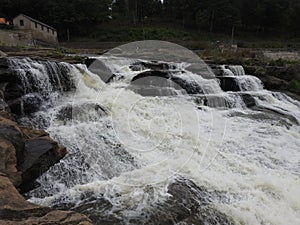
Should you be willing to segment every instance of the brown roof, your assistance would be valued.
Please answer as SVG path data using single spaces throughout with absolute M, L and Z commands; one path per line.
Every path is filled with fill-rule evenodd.
M 19 15 L 15 17 L 15 18 L 19 16 L 23 16 L 33 22 L 39 23 L 40 24 L 48 28 L 52 29 L 56 31 L 56 29 L 46 24 L 39 21 L 28 16 L 23 14 L 19 14 Z

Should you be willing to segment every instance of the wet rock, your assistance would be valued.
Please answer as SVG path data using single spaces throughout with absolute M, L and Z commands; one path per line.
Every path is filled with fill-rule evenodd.
M 0 165 L 0 171 L 9 175 L 14 184 L 24 190 L 28 190 L 34 185 L 34 180 L 65 156 L 66 152 L 65 148 L 49 137 L 49 134 L 41 130 L 36 130 L 29 128 L 21 127 L 16 123 L 8 119 L 0 117 L 0 152 L 1 156 Z M 19 179 L 21 174 L 22 180 Z
M 8 68 L 9 67 L 7 59 L 4 57 L 0 57 L 0 68 Z
M 12 113 L 18 116 L 21 116 L 28 115 L 37 111 L 38 111 L 43 101 L 41 96 L 38 94 L 28 94 L 19 98 L 12 100 L 7 101 L 8 104 L 11 112 Z
M 24 158 L 22 161 L 22 165 L 21 169 L 22 173 L 22 179 L 23 181 L 20 187 L 23 191 L 27 191 L 33 188 L 35 179 L 37 178 L 66 155 L 66 148 L 60 145 L 49 137 L 44 135 L 43 137 L 31 138 L 25 141 L 25 147 Z
M 24 156 L 25 142 L 23 138 L 23 135 L 19 127 L 18 128 L 18 124 L 8 119 L 2 118 L 0 116 L 0 138 L 1 138 L 10 142 L 14 146 L 16 153 L 17 160 L 18 159 L 22 159 Z M 19 162 L 18 160 L 16 167 L 19 169 L 21 166 L 20 160 Z
M 160 95 L 155 95 L 157 96 L 161 96 L 161 93 L 166 93 L 166 95 L 174 95 L 169 91 L 161 92 L 158 90 L 165 88 L 172 88 L 174 94 L 174 90 L 179 90 L 183 94 L 203 94 L 203 90 L 199 84 L 192 80 L 186 80 L 180 77 L 180 74 L 176 74 L 176 76 L 172 75 L 170 72 L 166 71 L 146 71 L 139 74 L 132 79 L 131 84 L 135 86 L 138 86 L 147 90 L 150 88 L 150 92 L 151 91 Z M 156 87 L 157 91 L 153 91 L 153 87 Z M 138 92 L 139 93 L 143 91 Z
M 0 99 L 0 117 L 2 117 L 6 119 L 10 119 L 12 118 L 10 114 L 10 109 L 7 103 L 1 98 Z
M 9 140 L 2 138 L 0 138 L 0 172 L 1 172 L 7 175 L 15 186 L 19 186 L 20 185 L 22 181 L 21 176 L 21 172 L 18 172 L 17 167 L 17 163 L 16 150 L 14 146 Z
M 170 196 L 167 201 L 157 206 L 158 208 L 156 213 L 149 217 L 149 224 L 200 224 L 221 224 L 225 225 L 234 224 L 231 218 L 227 216 L 213 207 L 212 203 L 213 193 L 208 192 L 205 188 L 197 186 L 196 184 L 189 180 L 182 178 L 180 178 L 168 186 L 168 192 Z
M 176 68 L 176 66 L 168 63 L 155 61 L 139 61 L 141 62 L 137 62 L 131 65 L 130 68 L 131 69 L 134 71 L 139 71 L 143 69 L 149 69 L 153 71 L 162 71 L 175 70 Z
M 0 57 L 0 78 L 1 82 L 11 82 L 13 83 L 18 82 L 20 81 L 16 74 L 10 69 L 9 68 L 9 64 L 7 58 L 3 57 Z
M 68 121 L 75 119 L 73 120 L 82 120 L 84 119 L 95 120 L 108 114 L 107 113 L 106 111 L 103 107 L 98 104 L 90 103 L 84 103 L 86 104 L 78 105 L 68 105 L 60 109 L 58 113 L 56 114 L 56 118 L 65 122 Z M 85 117 L 89 116 L 88 117 L 88 118 Z
M 18 98 L 20 98 L 24 93 L 22 86 L 16 83 L 12 83 L 6 82 L 4 83 L 0 83 L 0 90 L 1 90 L 3 94 L 3 98 L 6 100 L 10 100 Z
M 63 211 L 53 210 L 47 207 L 43 207 L 32 204 L 28 202 L 20 195 L 11 182 L 4 174 L 0 174 L 0 225 L 23 225 L 46 224 L 50 224 L 65 225 L 69 224 L 92 225 L 91 221 L 85 216 L 81 214 L 69 211 Z
M 108 83 L 113 80 L 113 79 L 115 76 L 111 71 L 104 63 L 97 59 L 93 59 L 87 58 L 89 59 L 85 59 L 84 63 L 86 64 L 89 70 L 95 74 L 97 74 L 104 82 Z
M 225 76 L 223 77 L 219 76 L 217 77 L 220 81 L 220 86 L 222 90 L 227 92 L 228 91 L 236 92 L 241 91 L 241 90 L 238 84 L 237 78 L 233 77 Z
M 251 108 L 256 106 L 256 102 L 254 97 L 252 95 L 245 93 L 241 93 L 240 97 L 241 96 L 243 100 L 243 101 L 248 108 Z

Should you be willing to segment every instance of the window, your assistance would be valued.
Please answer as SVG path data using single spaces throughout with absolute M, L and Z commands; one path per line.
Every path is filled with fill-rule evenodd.
M 20 20 L 20 26 L 24 26 L 24 20 Z
M 39 27 L 38 26 L 37 22 L 35 22 L 35 28 Z
M 49 28 L 47 28 L 47 32 L 49 33 Z
M 41 24 L 41 29 L 44 30 L 44 26 L 42 25 Z
M 52 30 L 52 34 L 54 35 L 54 30 Z

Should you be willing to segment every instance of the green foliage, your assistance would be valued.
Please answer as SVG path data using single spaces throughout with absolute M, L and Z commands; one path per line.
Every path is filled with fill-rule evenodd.
M 300 82 L 296 80 L 292 80 L 289 84 L 289 90 L 293 92 L 300 93 Z
M 204 31 L 214 33 L 223 32 L 221 33 L 231 34 L 232 28 L 235 27 L 235 34 L 242 31 L 260 35 L 271 34 L 284 35 L 288 34 L 297 37 L 300 33 L 300 0 L 192 0 L 84 0 L 2 0 L 0 6 L 0 16 L 13 17 L 22 12 L 57 28 L 62 36 L 66 36 L 67 30 L 71 33 L 77 36 L 86 36 L 100 25 L 109 24 L 114 21 L 120 25 L 132 28 L 142 26 L 154 26 L 167 23 L 182 29 L 192 30 L 193 32 Z M 145 31 L 149 36 L 161 38 L 177 36 L 175 34 L 170 34 L 166 31 L 148 30 L 148 27 Z M 128 40 L 138 35 L 128 33 Z M 144 32 L 141 38 L 145 36 Z M 107 34 L 102 34 L 103 37 Z

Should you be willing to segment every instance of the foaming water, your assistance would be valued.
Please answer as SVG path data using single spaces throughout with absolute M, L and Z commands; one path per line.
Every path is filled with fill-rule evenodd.
M 241 75 L 236 78 L 241 91 L 259 91 L 263 89 L 263 85 L 262 81 L 258 78 L 253 76 L 247 75 Z
M 114 60 L 112 71 L 126 77 L 107 84 L 103 83 L 97 75 L 90 73 L 84 65 L 69 66 L 70 77 L 75 85 L 75 90 L 66 92 L 54 101 L 51 107 L 36 113 L 32 120 L 43 117 L 45 127 L 50 134 L 68 149 L 69 154 L 38 179 L 41 186 L 27 194 L 32 202 L 47 206 L 62 208 L 80 209 L 80 205 L 89 204 L 102 199 L 102 203 L 93 207 L 94 213 L 100 217 L 104 215 L 122 218 L 123 222 L 130 224 L 133 217 L 140 223 L 147 222 L 147 218 L 140 215 L 148 214 L 171 197 L 167 187 L 180 176 L 194 181 L 197 185 L 217 194 L 212 196 L 212 207 L 224 213 L 238 224 L 300 224 L 300 168 L 299 164 L 300 128 L 296 123 L 289 127 L 277 124 L 276 120 L 252 119 L 258 113 L 247 108 L 241 95 L 222 92 L 215 79 L 206 80 L 199 75 L 187 71 L 174 74 L 191 84 L 195 83 L 200 85 L 205 95 L 226 103 L 222 110 L 206 106 L 187 95 L 152 97 L 142 96 L 127 88 L 130 82 L 138 73 L 130 69 L 129 65 L 135 62 L 125 59 L 119 64 Z M 250 89 L 256 92 L 250 93 L 257 105 L 287 115 L 299 120 L 299 103 L 282 94 L 264 91 L 256 79 Z M 71 106 L 71 115 L 65 114 Z M 40 73 L 31 66 L 30 71 Z M 231 116 L 234 112 L 244 116 Z M 249 91 L 248 84 L 245 84 L 245 91 Z M 100 208 L 107 203 L 110 207 Z M 112 63 L 107 58 L 108 66 Z M 263 110 L 259 116 L 265 114 Z

